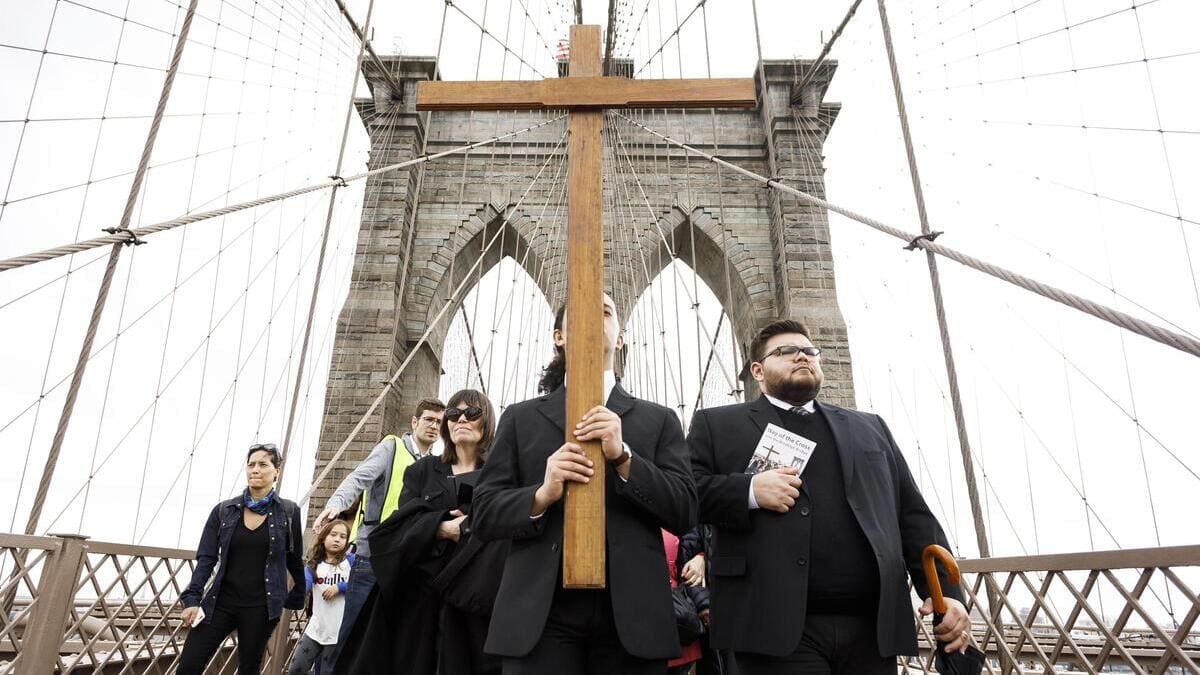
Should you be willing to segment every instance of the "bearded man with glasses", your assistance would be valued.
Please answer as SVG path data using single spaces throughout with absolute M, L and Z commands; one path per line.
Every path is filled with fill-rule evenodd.
M 755 401 L 697 411 L 688 438 L 700 506 L 700 521 L 714 529 L 708 560 L 711 648 L 733 651 L 740 675 L 870 675 L 896 672 L 896 655 L 916 655 L 918 647 L 908 588 L 908 579 L 925 602 L 920 614 L 933 613 L 921 564 L 921 552 L 929 543 L 949 547 L 944 532 L 921 495 L 888 427 L 879 416 L 815 401 L 822 383 L 821 350 L 813 345 L 803 324 L 792 320 L 776 320 L 761 329 L 750 346 L 750 372 L 764 393 Z M 941 579 L 950 609 L 933 630 L 949 651 L 965 649 L 970 625 L 961 590 Z M 781 447 L 799 448 L 779 463 Z

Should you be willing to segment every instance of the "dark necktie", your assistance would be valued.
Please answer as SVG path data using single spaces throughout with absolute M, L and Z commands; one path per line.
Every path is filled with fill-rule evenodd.
M 803 420 L 813 413 L 810 411 L 803 407 L 798 406 L 794 406 L 789 408 L 789 412 L 796 415 Z

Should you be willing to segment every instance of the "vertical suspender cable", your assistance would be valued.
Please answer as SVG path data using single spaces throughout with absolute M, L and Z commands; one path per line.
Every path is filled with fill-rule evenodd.
M 51 445 L 25 529 L 25 533 L 31 535 L 35 533 L 46 500 L 72 415 L 122 250 L 124 246 L 136 243 L 136 238 L 131 235 L 127 241 L 113 244 L 67 393 L 63 408 Z M 198 0 L 190 0 L 161 90 L 160 96 L 135 174 L 129 191 L 119 227 L 113 233 L 127 232 L 131 223 L 134 207 L 138 200 L 165 111 L 197 8 Z
M 990 548 L 980 503 L 952 348 L 936 259 L 932 252 L 926 251 L 929 272 L 939 331 L 943 349 L 952 405 L 980 557 L 990 557 Z M 930 235 L 931 231 L 916 161 L 888 19 L 884 0 L 877 0 L 882 30 L 907 158 L 922 234 Z
M 278 478 L 280 484 L 287 465 L 288 454 L 294 428 L 295 416 L 305 370 L 315 311 L 318 299 L 333 215 L 337 199 L 339 185 L 333 185 L 330 190 L 327 211 L 313 284 L 293 390 L 282 447 L 282 454 Z M 351 121 L 355 112 L 355 94 L 358 84 L 367 45 L 366 33 L 370 31 L 374 0 L 370 0 L 368 6 L 351 86 L 335 170 L 335 176 L 341 176 Z
M 783 221 L 782 201 L 778 191 L 771 191 L 770 198 L 771 213 L 777 241 L 777 246 L 775 264 L 777 268 L 776 280 L 777 286 L 777 310 L 780 315 L 791 316 L 791 304 L 789 288 L 785 225 Z M 751 0 L 751 4 L 757 54 L 757 74 L 760 90 L 760 111 L 763 127 L 769 171 L 773 178 L 779 178 L 779 173 L 768 96 L 768 86 L 762 52 L 757 6 L 757 0 Z
M 724 289 L 725 293 L 721 308 L 727 315 L 733 307 L 730 261 L 731 252 L 729 247 L 728 234 L 729 229 L 725 208 L 722 169 L 721 165 L 716 165 L 718 205 L 718 216 L 721 227 L 721 241 Z M 739 364 L 740 353 L 736 341 L 738 337 L 733 316 L 729 315 L 731 339 L 732 363 L 735 376 L 741 376 L 741 368 Z M 705 52 L 706 77 L 712 78 L 710 41 L 709 40 L 706 5 L 701 7 Z M 715 108 L 710 108 L 710 125 L 713 138 L 712 141 L 714 154 L 720 154 L 720 146 Z M 736 402 L 740 402 L 744 390 L 735 383 L 730 394 Z M 703 387 L 703 378 L 700 386 Z

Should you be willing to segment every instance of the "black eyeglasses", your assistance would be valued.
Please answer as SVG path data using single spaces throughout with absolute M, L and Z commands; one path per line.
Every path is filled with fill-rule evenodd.
M 252 452 L 263 450 L 274 453 L 279 451 L 276 444 L 270 443 L 265 443 L 261 444 L 257 444 L 250 446 L 249 451 Z
M 464 417 L 468 421 L 474 421 L 480 419 L 484 412 L 481 408 L 472 406 L 464 409 L 453 407 L 446 410 L 443 417 L 448 421 L 457 421 L 460 417 Z
M 802 353 L 811 358 L 816 358 L 820 355 L 821 350 L 814 346 L 803 347 L 798 345 L 782 345 L 772 350 L 762 357 L 761 362 L 772 356 L 781 356 L 787 358 L 793 358 L 798 354 Z

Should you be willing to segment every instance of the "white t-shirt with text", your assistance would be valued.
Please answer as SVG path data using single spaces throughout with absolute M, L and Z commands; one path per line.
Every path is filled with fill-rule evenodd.
M 311 589 L 312 593 L 312 614 L 304 633 L 320 645 L 336 645 L 339 630 L 342 620 L 345 601 L 344 593 L 352 565 L 349 560 L 344 560 L 337 564 L 333 564 L 323 561 L 317 565 L 316 574 L 312 579 Z M 331 586 L 337 587 L 340 592 L 331 600 L 325 600 L 323 596 L 325 589 Z

